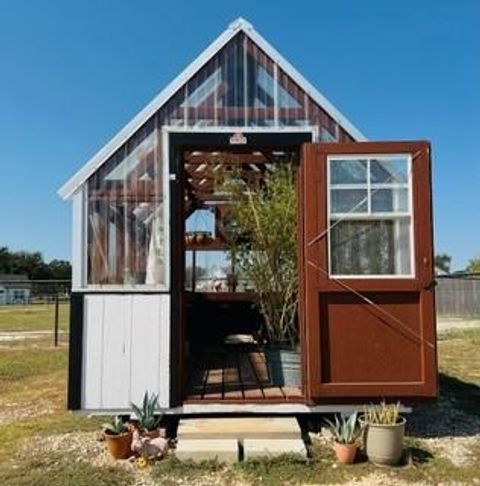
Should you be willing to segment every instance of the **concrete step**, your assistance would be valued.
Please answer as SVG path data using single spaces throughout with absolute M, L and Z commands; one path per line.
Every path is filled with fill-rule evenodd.
M 270 457 L 268 458 L 289 454 L 294 454 L 306 458 L 307 456 L 307 450 L 304 441 L 301 439 L 245 439 L 243 442 L 243 455 L 245 460 L 263 457 Z
M 266 417 L 264 418 L 227 418 L 185 419 L 180 420 L 177 432 L 177 438 L 179 441 L 183 439 L 218 439 L 223 438 L 244 439 L 248 438 L 255 439 L 301 439 L 301 431 L 296 419 L 289 417 Z
M 307 458 L 307 451 L 301 436 L 301 431 L 296 418 L 280 417 L 268 418 L 229 418 L 181 419 L 177 431 L 177 441 L 176 457 L 181 460 L 190 460 L 196 462 L 207 460 L 216 460 L 220 462 L 233 462 L 243 459 L 248 459 L 262 457 L 273 457 L 285 454 L 296 454 Z
M 230 463 L 237 462 L 239 457 L 239 452 L 238 441 L 234 439 L 183 439 L 178 442 L 175 451 L 175 455 L 179 460 L 186 461 L 200 462 L 210 460 L 215 460 L 221 463 Z

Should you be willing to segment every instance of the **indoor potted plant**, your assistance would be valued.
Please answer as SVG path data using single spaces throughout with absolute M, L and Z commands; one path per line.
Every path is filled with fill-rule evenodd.
M 388 465 L 393 466 L 398 464 L 403 454 L 403 442 L 406 419 L 399 415 L 400 406 L 400 402 L 388 404 L 383 400 L 379 405 L 372 404 L 365 409 L 363 416 L 360 421 L 364 427 L 364 442 L 366 455 L 371 462 L 378 465 Z
M 357 418 L 358 413 L 356 411 L 347 417 L 349 418 L 335 416 L 335 423 L 325 418 L 325 421 L 333 437 L 333 446 L 338 462 L 342 464 L 352 464 L 355 460 L 356 455 L 358 448 L 358 440 L 362 430 Z
M 297 311 L 298 304 L 297 231 L 297 208 L 295 174 L 292 162 L 286 161 L 272 164 L 272 170 L 266 172 L 263 184 L 247 185 L 240 176 L 228 178 L 229 187 L 227 192 L 231 195 L 231 204 L 228 214 L 229 222 L 228 241 L 235 266 L 255 290 L 255 303 L 263 318 L 263 325 L 260 333 L 269 373 L 269 380 L 272 385 L 299 387 L 301 383 L 300 353 L 298 347 L 298 334 Z
M 110 455 L 115 459 L 127 459 L 131 454 L 131 447 L 132 435 L 128 428 L 127 424 L 122 419 L 120 416 L 115 416 L 108 422 L 103 425 L 104 436 Z
M 158 408 L 158 395 L 155 394 L 149 395 L 148 391 L 146 391 L 141 405 L 131 404 L 136 420 L 136 425 L 141 434 L 149 437 L 153 439 L 161 435 L 159 427 L 162 416 L 155 412 Z

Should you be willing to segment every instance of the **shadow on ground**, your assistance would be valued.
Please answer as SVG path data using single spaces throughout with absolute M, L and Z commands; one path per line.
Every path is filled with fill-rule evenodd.
M 432 437 L 466 437 L 480 434 L 480 386 L 470 382 L 466 382 L 441 372 L 439 378 L 440 391 L 438 401 L 431 403 L 414 405 L 412 414 L 408 419 L 408 435 L 421 438 Z

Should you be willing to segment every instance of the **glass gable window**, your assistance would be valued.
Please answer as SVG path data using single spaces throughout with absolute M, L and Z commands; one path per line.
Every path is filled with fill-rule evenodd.
M 166 284 L 163 189 L 162 165 L 159 159 L 156 140 L 157 134 L 153 123 L 149 123 L 140 131 L 89 179 L 87 192 L 88 284 L 93 285 L 149 286 L 153 288 L 161 287 Z
M 411 161 L 409 156 L 364 156 L 358 157 L 336 156 L 328 158 L 329 199 L 328 203 L 329 225 L 329 262 L 331 275 L 352 276 L 394 276 L 411 276 L 413 272 L 412 254 Z
M 322 141 L 354 141 L 353 137 L 321 106 L 285 72 L 277 61 L 271 58 L 243 32 L 239 32 L 194 74 L 132 135 L 100 166 L 87 182 L 87 207 L 85 225 L 87 230 L 86 279 L 82 284 L 93 286 L 141 286 L 140 292 L 147 288 L 167 288 L 167 222 L 162 175 L 166 161 L 162 160 L 161 131 L 163 127 L 231 127 L 233 132 L 243 128 L 315 127 Z M 386 186 L 385 192 L 378 194 L 372 204 L 374 208 L 387 207 L 393 197 Z M 364 195 L 352 191 L 346 203 L 342 195 L 336 195 L 342 212 Z M 380 183 L 381 170 L 374 173 Z

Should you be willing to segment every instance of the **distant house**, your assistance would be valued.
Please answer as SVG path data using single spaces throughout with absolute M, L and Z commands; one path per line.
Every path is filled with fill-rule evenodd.
M 13 304 L 24 304 L 28 303 L 30 299 L 31 285 L 27 275 L 0 274 L 0 305 Z

